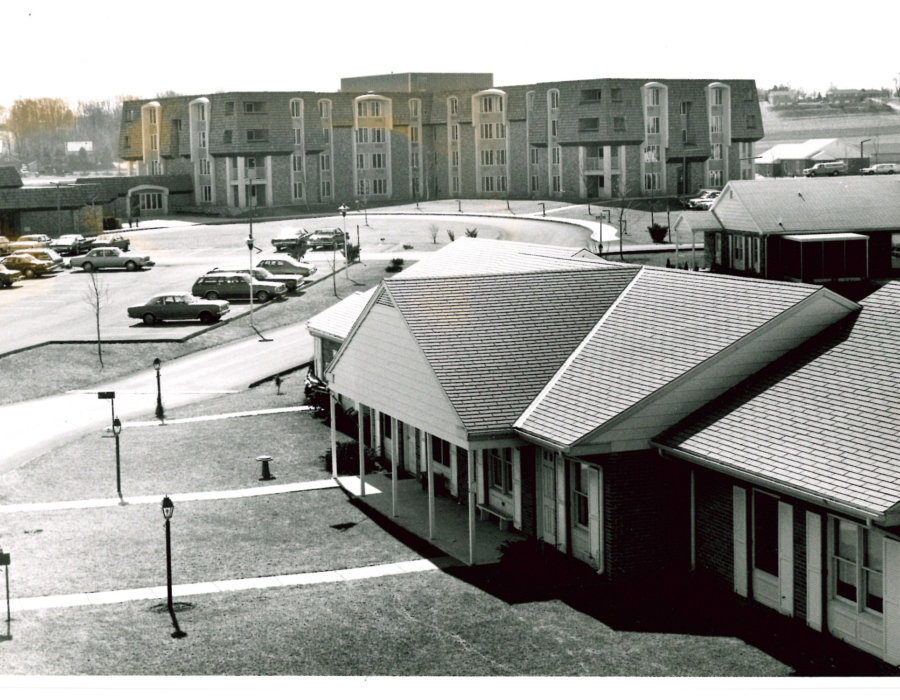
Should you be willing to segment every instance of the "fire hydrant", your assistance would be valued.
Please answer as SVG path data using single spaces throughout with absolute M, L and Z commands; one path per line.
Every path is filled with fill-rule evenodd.
M 271 475 L 269 468 L 269 462 L 275 460 L 270 456 L 259 456 L 257 459 L 258 462 L 261 462 L 262 474 L 259 480 L 272 480 L 276 478 L 275 476 Z

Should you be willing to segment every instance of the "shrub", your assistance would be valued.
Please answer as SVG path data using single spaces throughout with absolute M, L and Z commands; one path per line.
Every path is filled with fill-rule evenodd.
M 664 241 L 668 232 L 668 226 L 656 223 L 654 223 L 647 227 L 653 242 L 660 243 Z
M 336 443 L 337 453 L 337 471 L 339 475 L 359 475 L 359 442 L 355 441 L 342 441 Z M 364 451 L 365 473 L 372 473 L 383 469 L 377 454 L 372 448 L 366 447 Z M 332 451 L 330 446 L 322 456 L 323 462 L 323 470 L 330 472 L 332 467 Z
M 470 230 L 468 229 L 465 230 L 465 236 L 473 238 L 477 237 L 478 233 L 477 228 L 475 228 Z
M 447 233 L 449 239 L 452 243 L 455 239 L 455 235 L 453 231 L 449 229 L 448 228 Z
M 415 247 L 413 245 L 409 244 L 403 244 L 403 246 L 402 246 L 404 250 L 411 250 Z
M 392 258 L 390 263 L 385 269 L 385 271 L 390 272 L 395 272 L 400 271 L 403 267 L 405 261 L 401 258 Z
M 359 260 L 359 254 L 360 250 L 358 245 L 348 244 L 347 247 L 347 258 L 349 262 L 353 262 Z

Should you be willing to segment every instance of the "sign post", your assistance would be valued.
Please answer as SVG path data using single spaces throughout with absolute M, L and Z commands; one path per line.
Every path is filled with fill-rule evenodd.
M 5 570 L 6 604 L 7 602 L 7 621 L 9 625 L 11 619 L 10 610 L 9 582 L 8 569 L 10 562 L 10 553 L 2 553 L 2 549 L 0 549 L 0 565 L 4 566 Z

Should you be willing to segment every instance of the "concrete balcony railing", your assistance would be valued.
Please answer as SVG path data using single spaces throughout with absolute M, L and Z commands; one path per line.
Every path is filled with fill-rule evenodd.
M 584 167 L 586 171 L 602 171 L 604 168 L 604 159 L 597 157 L 585 157 L 584 162 Z
M 266 180 L 266 169 L 263 167 L 258 167 L 256 168 L 244 168 L 244 179 L 251 180 Z

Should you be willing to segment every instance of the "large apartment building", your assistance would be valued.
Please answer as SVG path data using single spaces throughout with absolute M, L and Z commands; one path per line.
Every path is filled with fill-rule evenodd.
M 137 174 L 190 174 L 194 179 L 196 205 L 244 208 L 249 206 L 312 205 L 445 198 L 530 198 L 601 199 L 619 196 L 648 197 L 687 193 L 706 186 L 720 187 L 732 179 L 753 179 L 753 144 L 764 137 L 754 80 L 668 80 L 606 79 L 567 81 L 495 88 L 492 74 L 432 74 L 406 73 L 343 79 L 340 92 L 238 92 L 129 101 L 124 104 L 119 151 Z

